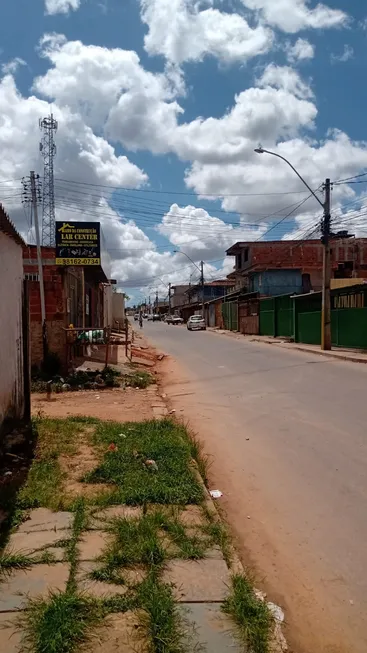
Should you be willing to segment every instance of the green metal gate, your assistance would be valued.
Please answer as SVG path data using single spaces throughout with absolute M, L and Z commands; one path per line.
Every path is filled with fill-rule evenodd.
M 238 302 L 222 302 L 222 315 L 225 329 L 233 331 L 238 331 Z
M 275 336 L 293 337 L 293 302 L 290 295 L 284 295 L 282 296 L 278 296 L 274 298 L 275 306 Z
M 275 336 L 275 305 L 274 298 L 265 298 L 260 300 L 259 305 L 259 331 L 260 335 Z

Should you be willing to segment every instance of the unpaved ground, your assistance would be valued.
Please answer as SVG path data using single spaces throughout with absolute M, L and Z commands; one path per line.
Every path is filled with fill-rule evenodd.
M 102 390 L 98 392 L 91 390 L 53 394 L 51 401 L 47 401 L 46 394 L 32 394 L 32 416 L 39 414 L 44 417 L 57 418 L 79 415 L 86 415 L 104 420 L 129 421 L 139 421 L 153 418 L 153 412 L 152 405 L 156 390 L 154 385 L 146 389 L 135 389 L 130 387 L 125 389 L 117 388 L 110 390 Z

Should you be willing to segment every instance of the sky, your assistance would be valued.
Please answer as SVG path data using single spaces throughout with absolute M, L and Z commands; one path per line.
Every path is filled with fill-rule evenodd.
M 195 283 L 199 271 L 187 258 L 203 262 L 206 280 L 221 278 L 233 269 L 233 258 L 225 257 L 225 250 L 238 240 L 282 239 L 316 237 L 322 209 L 286 163 L 272 155 L 253 152 L 258 145 L 289 159 L 322 200 L 322 183 L 328 176 L 332 181 L 332 225 L 367 237 L 367 186 L 363 174 L 367 169 L 367 137 L 365 124 L 367 55 L 367 7 L 359 0 L 331 0 L 324 4 L 309 0 L 88 0 L 4 0 L 0 5 L 0 200 L 22 235 L 31 243 L 35 235 L 29 207 L 22 204 L 21 178 L 33 170 L 43 176 L 43 163 L 39 148 L 39 120 L 52 113 L 57 121 L 55 169 L 56 219 L 100 220 L 112 263 L 112 275 L 135 302 L 157 291 L 164 298 L 168 283 Z

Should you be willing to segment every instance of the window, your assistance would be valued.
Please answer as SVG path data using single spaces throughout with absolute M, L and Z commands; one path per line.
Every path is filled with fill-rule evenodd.
M 242 265 L 241 264 L 241 254 L 237 254 L 236 257 L 236 266 L 235 266 L 237 270 L 241 269 Z
M 245 264 L 249 259 L 249 249 L 248 247 L 243 250 L 243 263 Z

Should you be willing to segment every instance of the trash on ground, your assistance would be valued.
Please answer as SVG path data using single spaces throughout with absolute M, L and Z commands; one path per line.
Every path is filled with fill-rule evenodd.
M 284 613 L 280 606 L 277 605 L 271 602 L 267 602 L 267 606 L 277 622 L 283 622 L 285 617 Z
M 113 443 L 111 443 L 108 447 L 108 451 L 117 451 L 117 446 Z
M 213 498 L 219 498 L 223 496 L 223 494 L 220 490 L 216 489 L 214 490 L 210 490 L 210 496 Z
M 127 437 L 125 433 L 120 433 L 118 437 L 126 438 Z
M 169 411 L 169 414 L 172 414 L 176 412 L 176 411 L 177 410 L 173 409 Z
M 158 471 L 158 466 L 156 462 L 152 459 L 147 459 L 144 464 L 145 464 L 146 467 L 154 471 Z
M 100 396 L 98 395 L 95 396 L 96 399 L 100 399 Z

